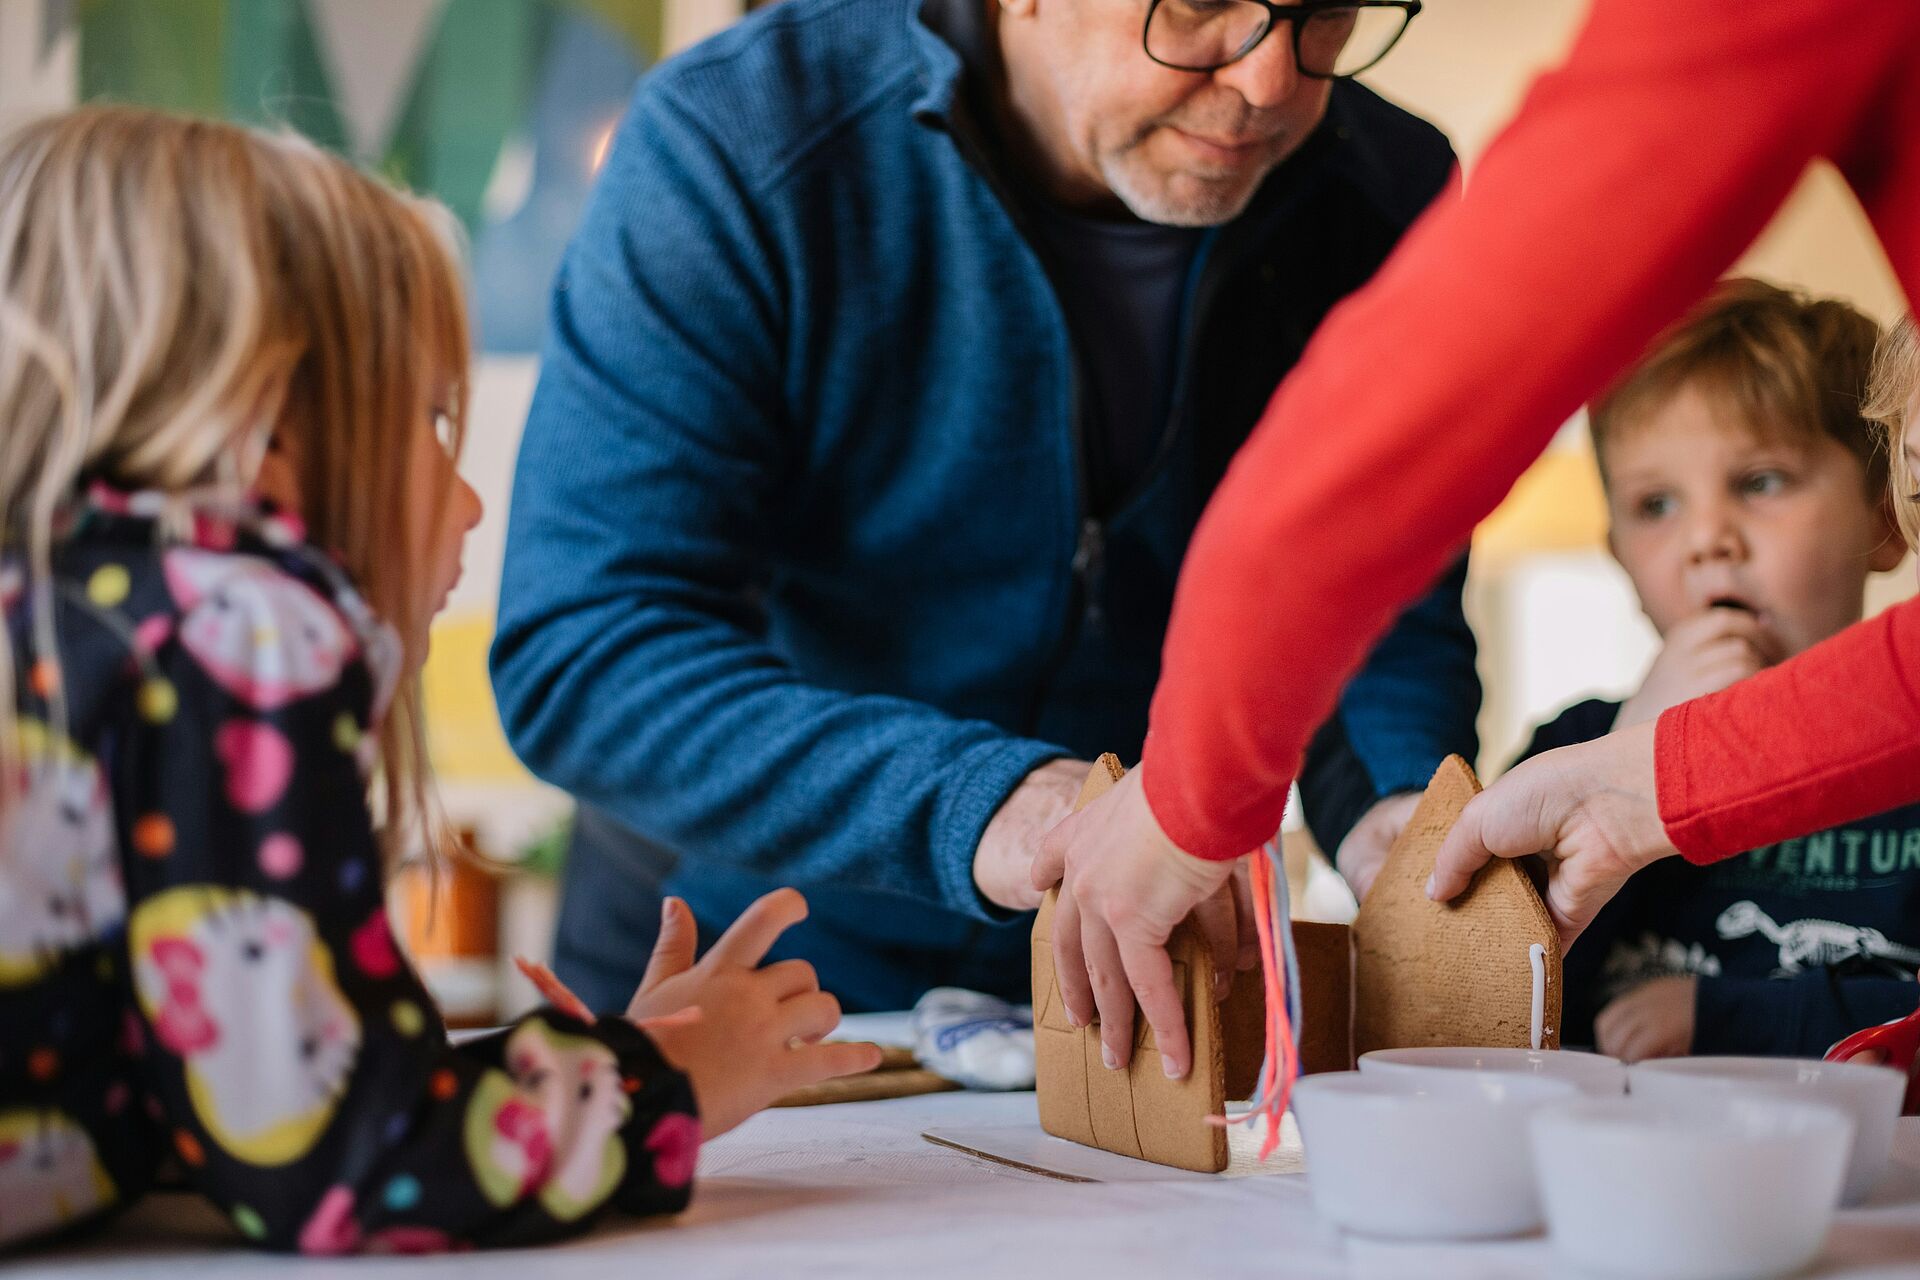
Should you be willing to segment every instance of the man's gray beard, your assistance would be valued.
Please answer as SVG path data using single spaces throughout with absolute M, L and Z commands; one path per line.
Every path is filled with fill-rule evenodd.
M 1108 157 L 1102 164 L 1103 174 L 1109 188 L 1134 216 L 1146 222 L 1167 226 L 1199 228 L 1217 226 L 1232 221 L 1244 211 L 1266 175 L 1246 184 L 1243 189 L 1196 181 L 1189 184 L 1197 193 L 1184 199 L 1171 194 L 1172 181 L 1164 177 L 1141 182 L 1124 158 Z

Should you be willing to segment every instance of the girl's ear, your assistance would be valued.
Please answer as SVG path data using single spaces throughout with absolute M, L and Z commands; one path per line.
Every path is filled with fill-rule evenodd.
M 300 500 L 300 468 L 294 458 L 294 450 L 285 428 L 277 426 L 267 438 L 267 449 L 259 461 L 259 470 L 253 479 L 253 493 L 295 517 L 303 513 L 303 504 Z
M 1875 524 L 1879 540 L 1869 555 L 1869 567 L 1871 572 L 1889 572 L 1899 567 L 1908 550 L 1897 522 L 1893 504 L 1899 500 L 1888 494 L 1878 505 Z
M 282 433 L 276 430 L 269 438 L 266 449 L 260 461 L 254 486 L 257 495 L 270 502 L 280 510 L 294 514 L 300 514 L 301 508 L 298 474 L 292 456 L 284 444 Z

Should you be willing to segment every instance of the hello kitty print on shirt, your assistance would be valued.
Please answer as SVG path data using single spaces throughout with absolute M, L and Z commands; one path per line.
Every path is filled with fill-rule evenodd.
M 506 1072 L 492 1074 L 475 1093 L 466 1121 L 466 1144 L 482 1188 L 500 1205 L 533 1192 L 558 1220 L 573 1221 L 603 1201 L 625 1172 L 627 1155 L 617 1135 L 632 1111 L 615 1054 L 597 1040 L 558 1031 L 541 1019 L 528 1019 L 508 1037 L 505 1048 Z M 557 1143 L 554 1136 L 567 1135 L 571 1141 Z
M 287 902 L 212 886 L 189 886 L 170 890 L 144 902 L 132 916 L 130 941 L 140 1002 L 161 1044 L 185 1060 L 190 1094 L 199 1120 L 227 1152 L 251 1164 L 280 1165 L 304 1155 L 328 1123 L 354 1063 L 360 1041 L 359 1017 L 338 989 L 331 954 L 320 944 L 309 915 Z
M 0 858 L 0 987 L 23 985 L 55 966 L 61 956 L 112 933 L 125 919 L 125 900 L 113 830 L 113 816 L 106 783 L 97 761 L 36 718 L 22 716 L 17 722 L 19 762 L 14 805 L 8 817 L 8 856 Z
M 183 611 L 178 632 L 180 642 L 216 682 L 244 704 L 268 711 L 332 686 L 357 651 L 354 636 L 336 610 L 314 590 L 261 558 L 183 549 L 165 554 L 166 580 Z
M 91 1136 L 71 1118 L 59 1112 L 17 1110 L 0 1112 L 0 1240 L 22 1237 L 34 1231 L 57 1228 L 90 1215 L 112 1202 L 114 1186 L 98 1160 Z
M 0 602 L 14 653 L 19 795 L 0 855 L 0 1246 L 83 1222 L 138 1196 L 166 1162 L 255 1245 L 316 1253 L 420 1251 L 541 1241 L 582 1226 L 607 1209 L 666 1212 L 685 1206 L 700 1139 L 690 1086 L 639 1030 L 616 1018 L 589 1024 L 547 1010 L 497 1034 L 452 1047 L 429 996 L 396 944 L 384 912 L 383 855 L 367 804 L 383 715 L 403 677 L 404 648 L 324 552 L 303 543 L 290 520 L 236 509 L 183 510 L 183 499 L 101 492 L 63 523 L 50 585 L 0 555 Z M 57 650 L 40 653 L 41 608 L 51 609 Z

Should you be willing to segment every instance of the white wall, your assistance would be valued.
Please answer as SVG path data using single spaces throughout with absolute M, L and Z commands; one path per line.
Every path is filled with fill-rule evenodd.
M 77 82 L 77 43 L 70 34 L 50 39 L 42 28 L 46 7 L 41 0 L 0 0 L 0 123 L 59 109 L 72 103 Z

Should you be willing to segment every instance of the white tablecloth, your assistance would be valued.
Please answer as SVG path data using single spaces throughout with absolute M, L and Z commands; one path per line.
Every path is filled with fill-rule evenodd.
M 69 1280 L 211 1280 L 272 1269 L 275 1278 L 459 1276 L 463 1280 L 640 1280 L 645 1277 L 897 1277 L 901 1280 L 1185 1276 L 1503 1278 L 1534 1280 L 1561 1272 L 1543 1238 L 1455 1246 L 1389 1244 L 1345 1237 L 1313 1215 L 1302 1176 L 1151 1183 L 1067 1183 L 980 1161 L 921 1140 L 924 1128 L 1033 1123 L 1033 1095 L 949 1095 L 765 1112 L 704 1149 L 694 1206 L 677 1220 L 611 1224 L 583 1240 L 539 1249 L 414 1259 L 297 1260 L 266 1257 L 237 1247 L 221 1219 L 189 1196 L 152 1196 L 93 1245 L 0 1260 L 0 1275 Z M 1870 1205 L 1841 1212 L 1814 1277 L 1920 1276 L 1920 1119 L 1907 1119 L 1896 1141 L 1896 1167 Z

